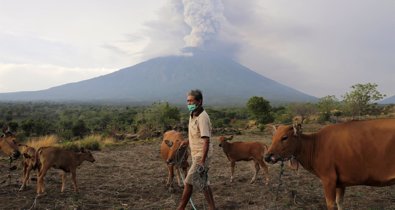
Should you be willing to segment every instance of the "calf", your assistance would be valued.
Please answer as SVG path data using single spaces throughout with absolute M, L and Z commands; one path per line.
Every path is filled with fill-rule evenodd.
M 250 182 L 250 183 L 254 183 L 261 166 L 264 169 L 263 174 L 266 178 L 266 183 L 267 185 L 269 180 L 268 175 L 268 168 L 263 160 L 265 152 L 267 151 L 267 147 L 265 144 L 257 142 L 235 142 L 231 143 L 227 140 L 232 140 L 234 136 L 226 137 L 222 136 L 218 138 L 220 143 L 219 145 L 223 150 L 226 156 L 231 164 L 231 175 L 230 182 L 233 182 L 233 178 L 235 163 L 238 161 L 249 161 L 253 160 L 255 164 L 255 173 Z
M 6 155 L 10 157 L 10 161 L 18 159 L 20 155 L 20 153 L 18 149 L 18 147 L 15 141 L 16 138 L 15 135 L 14 135 L 8 131 L 3 133 L 0 137 L 0 150 Z
M 63 170 L 62 177 L 62 183 L 61 192 L 64 192 L 65 182 L 65 173 L 71 172 L 75 192 L 78 192 L 78 189 L 76 179 L 76 171 L 77 167 L 81 165 L 84 160 L 88 161 L 93 163 L 95 160 L 91 152 L 83 150 L 82 148 L 80 152 L 69 151 L 62 148 L 54 147 L 42 147 L 37 150 L 35 157 L 36 164 L 40 163 L 40 167 L 39 172 L 37 184 L 37 194 L 39 195 L 45 192 L 44 185 L 44 178 L 48 169 L 52 167 L 54 168 Z
M 183 185 L 180 180 L 180 169 L 184 170 L 184 177 L 187 173 L 187 170 L 189 166 L 187 159 L 188 159 L 188 154 L 187 147 L 180 147 L 180 143 L 184 141 L 183 137 L 181 133 L 173 130 L 166 132 L 163 137 L 163 142 L 162 140 L 160 151 L 162 159 L 166 162 L 168 169 L 168 173 L 167 186 L 171 189 L 174 176 L 174 169 L 175 167 L 177 178 L 178 184 L 181 188 Z
M 36 166 L 35 157 L 36 151 L 34 148 L 27 145 L 21 144 L 17 145 L 21 147 L 22 147 L 22 154 L 24 158 L 24 159 L 22 162 L 23 169 L 22 184 L 20 191 L 25 189 L 28 182 L 29 182 L 30 176 L 30 172 L 39 168 L 37 163 L 37 165 Z

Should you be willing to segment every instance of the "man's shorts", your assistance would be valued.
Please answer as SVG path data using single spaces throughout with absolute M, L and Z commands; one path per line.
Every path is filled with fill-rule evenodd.
M 201 174 L 199 174 L 198 169 L 199 164 L 202 159 L 201 155 L 196 157 L 192 157 L 192 163 L 187 175 L 184 181 L 185 184 L 187 184 L 195 186 L 203 185 L 207 186 L 210 184 L 207 173 L 205 176 L 201 176 Z M 204 167 L 207 171 L 208 170 L 209 162 L 210 160 L 207 156 Z

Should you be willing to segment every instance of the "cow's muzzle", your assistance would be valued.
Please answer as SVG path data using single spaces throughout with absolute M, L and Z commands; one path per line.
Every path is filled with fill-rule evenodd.
M 174 159 L 167 159 L 166 162 L 169 166 L 170 165 L 174 164 Z
M 277 161 L 273 154 L 266 154 L 264 160 L 265 158 L 265 161 L 271 164 L 273 164 L 277 162 L 278 160 Z
M 11 158 L 11 159 L 15 160 L 18 159 L 21 154 L 19 151 L 16 151 L 12 153 Z

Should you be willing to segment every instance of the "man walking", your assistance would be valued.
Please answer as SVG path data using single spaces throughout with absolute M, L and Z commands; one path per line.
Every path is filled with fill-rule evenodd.
M 191 151 L 192 163 L 184 182 L 184 189 L 180 203 L 177 209 L 180 210 L 184 210 L 192 194 L 193 186 L 202 187 L 203 192 L 208 203 L 209 210 L 215 210 L 215 204 L 211 189 L 209 185 L 208 174 L 207 175 L 209 162 L 212 152 L 212 144 L 210 143 L 211 131 L 211 124 L 209 116 L 202 106 L 203 102 L 203 96 L 201 90 L 192 90 L 188 92 L 187 99 L 188 110 L 190 111 L 190 116 L 189 120 L 188 133 L 189 140 L 182 143 L 182 145 L 189 145 Z

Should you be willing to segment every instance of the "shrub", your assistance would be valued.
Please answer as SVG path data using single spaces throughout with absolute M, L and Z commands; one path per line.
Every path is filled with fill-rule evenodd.
M 48 135 L 50 136 L 45 136 L 32 138 L 25 143 L 31 147 L 35 148 L 36 150 L 41 147 L 53 146 L 57 146 L 58 144 L 58 137 L 54 135 Z
M 105 138 L 99 135 L 91 135 L 86 137 L 81 140 L 71 142 L 71 141 L 64 142 L 62 145 L 63 148 L 69 149 L 75 151 L 79 151 L 80 148 L 83 147 L 86 149 L 91 150 L 99 150 L 102 148 L 115 144 L 115 139 L 110 137 L 105 137 Z

